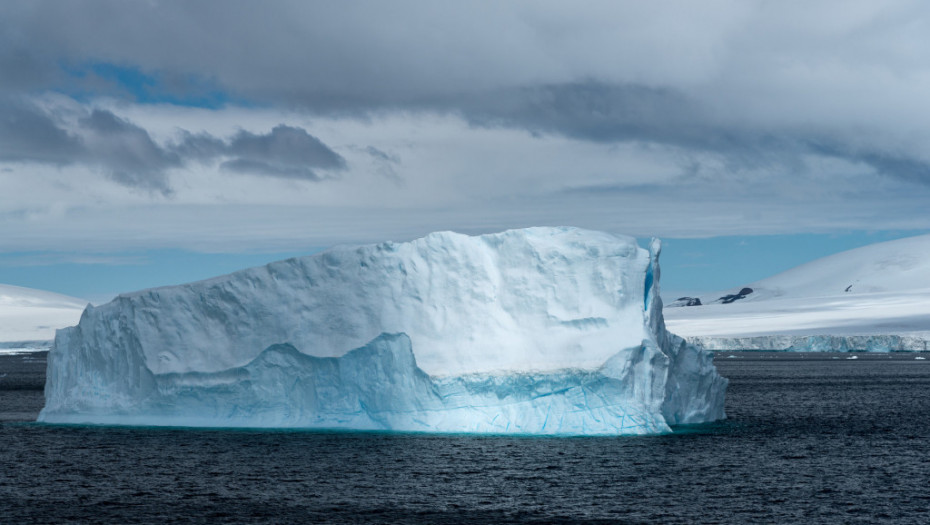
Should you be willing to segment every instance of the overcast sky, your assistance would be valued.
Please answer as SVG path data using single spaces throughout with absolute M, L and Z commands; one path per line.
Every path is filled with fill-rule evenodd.
M 635 235 L 671 238 L 779 235 L 923 232 L 930 223 L 930 4 L 904 1 L 504 2 L 159 2 L 30 2 L 0 2 L 0 270 L 38 260 L 107 264 L 127 253 L 170 251 L 231 254 L 303 252 L 338 243 L 409 239 L 443 228 L 473 233 L 534 225 L 573 225 Z

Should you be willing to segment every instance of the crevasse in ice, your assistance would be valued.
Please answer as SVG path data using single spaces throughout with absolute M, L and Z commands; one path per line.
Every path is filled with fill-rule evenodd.
M 640 434 L 665 432 L 673 425 L 722 419 L 726 381 L 716 373 L 711 356 L 665 330 L 658 290 L 660 242 L 654 240 L 647 251 L 631 238 L 572 228 L 529 228 L 476 237 L 441 231 L 411 242 L 336 248 L 311 256 L 286 260 L 200 282 L 122 295 L 107 305 L 87 308 L 77 326 L 59 331 L 49 358 L 45 407 L 38 418 L 44 422 L 241 427 L 338 428 L 411 431 L 543 434 Z

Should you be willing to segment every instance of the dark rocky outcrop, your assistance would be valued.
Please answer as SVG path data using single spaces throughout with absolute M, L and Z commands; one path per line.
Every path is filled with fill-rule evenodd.
M 667 306 L 673 307 L 696 306 L 701 306 L 702 304 L 700 298 L 694 297 L 689 297 L 685 296 L 677 299 Z
M 752 288 L 744 287 L 738 293 L 734 294 L 729 294 L 721 297 L 717 300 L 723 304 L 729 304 L 738 300 L 743 299 L 750 294 L 754 292 Z

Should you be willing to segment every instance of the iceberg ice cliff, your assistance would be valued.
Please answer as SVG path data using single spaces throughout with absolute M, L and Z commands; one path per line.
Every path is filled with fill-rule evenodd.
M 410 431 L 579 435 L 594 434 L 643 434 L 669 431 L 669 426 L 722 419 L 726 380 L 717 374 L 710 355 L 665 330 L 659 291 L 658 240 L 645 251 L 631 238 L 571 228 L 531 228 L 481 236 L 439 232 L 411 242 L 335 248 L 316 255 L 282 261 L 201 282 L 122 295 L 107 305 L 87 308 L 77 326 L 60 330 L 49 356 L 45 406 L 38 419 L 43 422 L 241 427 L 335 428 Z

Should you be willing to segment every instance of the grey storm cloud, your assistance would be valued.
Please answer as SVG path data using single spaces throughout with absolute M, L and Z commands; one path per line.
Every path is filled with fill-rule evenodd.
M 903 151 L 876 144 L 864 152 L 850 130 L 865 129 L 890 145 L 904 133 L 930 140 L 923 79 L 930 77 L 930 8 L 923 2 L 895 1 L 851 6 L 843 1 L 816 1 L 802 7 L 776 2 L 715 0 L 710 2 L 591 2 L 582 9 L 569 3 L 511 2 L 274 2 L 47 2 L 39 0 L 0 4 L 0 91 L 38 92 L 68 87 L 100 93 L 100 77 L 68 74 L 86 63 L 116 64 L 168 80 L 162 88 L 173 93 L 203 78 L 233 99 L 333 116 L 365 117 L 391 111 L 420 111 L 459 115 L 477 127 L 503 126 L 603 143 L 648 142 L 723 155 L 732 166 L 780 164 L 791 171 L 800 155 L 831 155 L 905 180 L 929 183 L 925 145 L 920 141 Z M 228 141 L 197 134 L 163 154 L 143 151 L 113 163 L 129 165 L 145 157 L 164 169 L 176 153 L 180 159 L 230 157 L 222 163 L 225 171 L 316 180 L 321 169 L 340 170 L 345 162 L 308 134 L 279 128 L 265 136 L 239 135 Z M 831 147 L 821 147 L 825 134 Z
M 345 170 L 347 166 L 345 159 L 322 142 L 302 128 L 282 124 L 275 127 L 268 134 L 257 134 L 242 130 L 226 141 L 205 133 L 193 134 L 182 131 L 180 140 L 169 147 L 183 158 L 205 162 L 220 158 L 228 158 L 221 165 L 221 169 L 231 172 L 264 176 L 310 180 L 321 180 L 326 177 L 320 175 L 318 170 L 326 170 L 330 173 Z
M 561 133 L 574 138 L 599 142 L 610 142 L 638 140 L 717 150 L 725 150 L 740 146 L 706 115 L 698 103 L 673 89 L 648 87 L 640 85 L 616 85 L 592 81 L 547 85 L 504 91 L 470 101 L 464 112 L 472 124 L 483 126 L 509 126 L 520 127 L 536 133 Z
M 28 44 L 18 45 L 13 44 L 6 38 L 0 37 L 0 41 L 7 45 L 0 53 L 0 69 L 4 74 L 0 76 L 0 92 L 17 92 L 46 87 L 53 82 L 56 72 L 56 68 L 42 57 L 33 53 L 29 50 L 23 48 Z
M 883 151 L 866 147 L 853 148 L 845 144 L 836 142 L 812 141 L 809 145 L 812 150 L 826 156 L 845 159 L 867 165 L 879 173 L 916 183 L 930 184 L 930 162 L 897 153 Z
M 317 180 L 321 178 L 313 169 L 318 168 L 329 170 L 343 170 L 346 166 L 345 160 L 315 137 L 300 128 L 283 125 L 278 125 L 267 135 L 258 135 L 243 130 L 234 136 L 227 146 L 227 154 L 236 158 L 224 162 L 221 167 L 225 170 L 307 180 Z
M 0 159 L 16 162 L 37 162 L 58 165 L 69 164 L 82 154 L 83 148 L 79 139 L 58 126 L 50 117 L 31 104 L 15 100 L 4 100 L 0 97 Z
M 156 143 L 147 130 L 107 110 L 95 109 L 78 119 L 76 128 L 70 130 L 56 118 L 33 104 L 0 99 L 0 161 L 63 165 L 84 165 L 100 169 L 117 182 L 126 186 L 159 192 L 166 195 L 172 193 L 168 178 L 168 170 L 181 167 L 192 161 L 207 162 L 220 159 L 224 169 L 238 173 L 309 180 L 322 180 L 317 170 L 338 171 L 346 168 L 346 161 L 322 142 L 301 128 L 282 125 L 276 126 L 269 134 L 257 134 L 241 131 L 227 141 L 204 133 L 195 135 L 182 130 L 178 141 L 164 145 Z
M 534 133 L 556 133 L 578 139 L 606 143 L 635 141 L 668 145 L 689 150 L 714 153 L 724 157 L 730 170 L 776 165 L 795 170 L 800 169 L 800 156 L 814 154 L 866 165 L 876 172 L 912 182 L 930 184 L 930 162 L 917 151 L 883 151 L 879 145 L 865 147 L 844 142 L 845 134 L 840 132 L 824 140 L 822 128 L 780 130 L 721 119 L 697 101 L 678 90 L 637 85 L 614 85 L 593 81 L 540 86 L 499 93 L 468 104 L 464 114 L 473 125 L 489 127 L 502 126 L 522 128 Z
M 171 193 L 166 170 L 181 166 L 182 158 L 174 152 L 164 149 L 154 142 L 147 131 L 140 127 L 118 117 L 109 111 L 96 109 L 89 115 L 79 121 L 80 128 L 84 131 L 84 155 L 81 159 L 97 165 L 107 171 L 114 180 L 127 186 L 155 190 L 167 195 Z
M 77 129 L 70 131 L 53 116 L 33 104 L 9 99 L 0 99 L 0 161 L 47 164 L 61 166 L 79 164 L 103 169 L 111 178 L 124 185 L 162 192 L 166 194 L 170 193 L 165 170 L 181 165 L 180 157 L 156 144 L 145 130 L 104 110 L 94 110 L 79 120 Z

